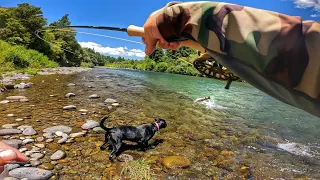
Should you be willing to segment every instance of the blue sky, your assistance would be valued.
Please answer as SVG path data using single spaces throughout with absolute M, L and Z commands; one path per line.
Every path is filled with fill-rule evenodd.
M 170 0 L 89 0 L 50 0 L 1 0 L 1 6 L 6 7 L 12 7 L 24 2 L 40 7 L 42 10 L 49 23 L 57 20 L 65 14 L 69 14 L 69 17 L 73 25 L 95 25 L 106 26 L 127 27 L 131 25 L 143 26 L 144 22 L 150 13 L 164 6 Z M 320 0 L 226 0 L 222 2 L 232 3 L 257 8 L 274 11 L 290 15 L 300 16 L 304 19 L 320 21 Z M 135 59 L 140 59 L 144 54 L 144 45 L 107 38 L 83 34 L 78 34 L 77 39 L 85 46 L 93 46 L 102 52 L 116 56 L 118 55 L 125 56 Z M 109 31 L 81 29 L 81 31 L 100 34 L 128 39 L 141 42 L 141 38 L 135 37 L 128 37 L 126 33 Z

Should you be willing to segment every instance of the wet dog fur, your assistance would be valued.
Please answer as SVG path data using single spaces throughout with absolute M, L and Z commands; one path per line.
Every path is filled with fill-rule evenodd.
M 105 126 L 104 123 L 108 118 L 109 117 L 105 117 L 101 119 L 100 123 L 100 127 L 106 131 L 105 136 L 105 141 L 100 147 L 101 150 L 105 150 L 104 146 L 108 143 L 111 149 L 111 152 L 108 159 L 112 160 L 113 156 L 116 155 L 121 147 L 123 139 L 124 140 L 126 140 L 138 143 L 138 144 L 141 148 L 146 149 L 148 146 L 148 141 L 154 136 L 157 131 L 163 128 L 166 128 L 167 125 L 165 120 L 163 119 L 157 118 L 154 123 L 149 124 L 145 124 L 138 126 L 118 126 L 110 128 Z

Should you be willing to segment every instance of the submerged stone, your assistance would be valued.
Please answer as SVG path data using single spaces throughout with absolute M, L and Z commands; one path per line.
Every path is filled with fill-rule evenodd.
M 163 157 L 162 163 L 165 167 L 170 169 L 177 168 L 182 168 L 190 166 L 190 161 L 187 159 L 181 156 L 169 156 L 164 158 Z

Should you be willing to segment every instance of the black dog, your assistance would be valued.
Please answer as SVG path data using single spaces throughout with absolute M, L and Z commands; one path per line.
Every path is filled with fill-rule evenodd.
M 114 155 L 118 152 L 122 144 L 122 140 L 126 140 L 134 142 L 137 142 L 141 147 L 145 149 L 148 145 L 148 141 L 152 138 L 157 131 L 167 126 L 166 121 L 163 119 L 155 119 L 155 122 L 151 124 L 146 124 L 135 127 L 133 126 L 119 126 L 111 128 L 104 126 L 104 123 L 108 117 L 103 117 L 100 123 L 100 127 L 104 129 L 106 131 L 105 136 L 105 142 L 100 147 L 101 150 L 104 150 L 103 146 L 108 143 L 109 143 L 112 149 L 111 153 L 110 153 L 109 157 L 110 161 Z

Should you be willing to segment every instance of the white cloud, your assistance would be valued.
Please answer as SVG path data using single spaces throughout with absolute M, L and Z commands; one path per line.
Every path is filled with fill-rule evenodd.
M 126 47 L 118 47 L 114 48 L 106 46 L 107 47 L 105 47 L 100 44 L 99 44 L 92 42 L 80 42 L 78 43 L 82 46 L 81 47 L 94 49 L 97 52 L 108 55 L 123 56 L 133 56 L 142 58 L 145 57 L 145 53 L 142 50 L 138 49 L 129 49 Z
M 316 17 L 320 17 L 320 14 L 312 14 L 311 17 L 316 18 Z
M 304 8 L 302 9 L 308 8 L 312 8 L 316 11 L 319 11 L 320 13 L 320 0 L 294 0 L 294 4 L 295 4 L 297 8 Z

